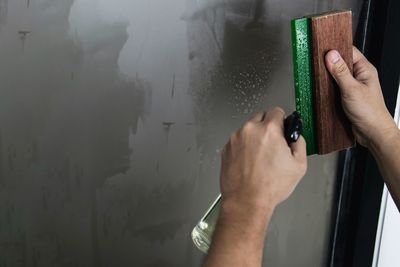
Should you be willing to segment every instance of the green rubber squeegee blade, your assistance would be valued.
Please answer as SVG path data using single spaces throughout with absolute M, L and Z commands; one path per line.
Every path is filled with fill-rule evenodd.
M 291 21 L 292 43 L 293 63 L 294 75 L 296 111 L 299 112 L 303 122 L 303 129 L 302 134 L 306 141 L 307 147 L 307 155 L 316 154 L 317 152 L 316 139 L 314 123 L 313 93 L 311 57 L 312 49 L 311 44 L 312 46 L 310 27 L 308 18 L 299 18 Z

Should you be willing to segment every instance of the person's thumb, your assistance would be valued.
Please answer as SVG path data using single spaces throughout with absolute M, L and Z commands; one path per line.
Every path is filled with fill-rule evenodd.
M 337 50 L 331 50 L 326 54 L 325 59 L 325 63 L 328 70 L 336 81 L 340 88 L 343 96 L 343 94 L 350 93 L 351 88 L 354 88 L 358 83 L 356 79 L 352 75 L 346 63 L 341 56 Z
M 292 154 L 296 159 L 301 160 L 306 160 L 306 144 L 305 140 L 303 136 L 300 136 L 298 140 L 297 141 L 290 144 L 290 149 L 291 147 Z

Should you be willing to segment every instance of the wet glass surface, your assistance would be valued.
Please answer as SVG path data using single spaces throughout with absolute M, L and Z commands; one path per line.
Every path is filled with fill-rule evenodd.
M 290 44 L 290 19 L 312 13 L 336 9 L 353 9 L 355 27 L 360 1 L 276 0 L 168 0 L 0 0 L 0 266 L 199 266 L 203 256 L 192 244 L 190 233 L 193 227 L 218 194 L 219 152 L 229 136 L 252 112 L 280 105 L 289 113 L 295 109 Z M 310 156 L 308 173 L 290 199 L 278 207 L 270 225 L 264 253 L 264 264 L 270 266 L 324 266 L 328 253 L 331 209 L 335 176 L 336 154 L 324 156 Z

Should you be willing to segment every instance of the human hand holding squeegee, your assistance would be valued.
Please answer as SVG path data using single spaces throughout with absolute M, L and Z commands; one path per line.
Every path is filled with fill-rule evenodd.
M 218 219 L 221 206 L 221 196 L 220 194 L 200 221 L 192 231 L 192 238 L 194 243 L 201 251 L 206 252 L 208 251 L 216 225 Z M 301 136 L 302 126 L 302 121 L 298 112 L 295 111 L 285 119 L 280 127 L 287 144 L 286 146 L 292 146 L 292 143 L 296 142 Z M 248 128 L 253 127 L 249 125 L 255 125 L 259 126 L 263 123 L 271 124 L 271 122 L 263 121 L 277 115 L 272 114 L 284 114 L 283 110 L 279 108 L 274 108 L 267 117 L 267 112 L 262 112 L 258 113 L 243 126 L 242 129 L 232 135 L 230 140 L 223 150 L 222 155 L 229 153 L 228 151 L 232 146 L 232 142 L 236 142 L 235 138 L 244 134 L 248 135 Z M 261 136 L 250 136 L 255 143 L 264 142 L 258 138 Z M 260 144 L 257 150 L 264 149 L 265 144 Z M 236 169 L 241 169 L 241 165 L 240 163 L 235 166 Z M 268 132 L 271 131 L 270 127 L 274 128 L 274 126 L 268 126 Z M 284 115 L 274 120 L 283 119 Z M 232 159 L 228 159 L 228 163 L 224 164 L 227 166 Z M 222 167 L 221 172 L 221 178 L 223 169 Z M 269 153 L 266 149 L 265 153 Z M 236 160 L 241 161 L 241 158 Z M 225 200 L 226 196 L 222 199 Z M 261 120 L 258 122 L 255 120 Z M 304 139 L 302 141 L 304 144 Z
M 325 154 L 335 151 L 352 147 L 355 139 L 359 144 L 367 147 L 375 157 L 385 182 L 398 208 L 400 208 L 400 133 L 385 105 L 376 69 L 356 48 L 352 47 L 351 12 L 347 11 L 341 12 L 335 11 L 293 20 L 292 25 L 296 101 L 296 107 L 303 119 L 303 135 L 296 142 L 290 143 L 285 138 L 284 124 L 285 112 L 280 108 L 276 107 L 267 112 L 259 112 L 252 117 L 237 131 L 233 133 L 222 151 L 220 180 L 221 200 L 216 213 L 208 212 L 218 220 L 211 228 L 212 242 L 202 267 L 231 267 L 242 266 L 255 267 L 261 266 L 265 238 L 269 222 L 277 205 L 288 198 L 307 170 L 307 154 Z
M 219 215 L 211 245 L 204 263 L 202 267 L 227 266 L 261 266 L 264 242 L 269 221 L 277 205 L 289 197 L 304 174 L 307 167 L 305 138 L 300 137 L 298 141 L 288 145 L 284 137 L 283 126 L 284 111 L 279 108 L 275 108 L 267 113 L 258 113 L 245 123 L 243 127 L 232 135 L 222 154 L 221 178 L 220 176 L 222 197 Z M 352 130 L 357 142 L 369 148 L 377 161 L 385 182 L 398 208 L 400 209 L 400 160 L 398 156 L 400 152 L 400 132 L 387 110 L 383 98 L 376 69 L 355 47 L 353 51 L 354 71 L 354 78 L 350 73 L 346 64 L 337 51 L 331 51 L 326 54 L 325 61 L 327 68 L 339 86 L 343 108 L 352 126 Z

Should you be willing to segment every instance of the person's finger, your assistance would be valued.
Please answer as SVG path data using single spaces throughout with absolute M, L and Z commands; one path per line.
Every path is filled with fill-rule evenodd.
M 363 61 L 367 60 L 363 54 L 362 54 L 354 45 L 352 50 L 353 52 L 353 65 Z
M 306 160 L 306 143 L 304 138 L 301 135 L 297 141 L 290 144 L 290 149 L 291 147 L 292 154 L 296 159 L 301 160 Z
M 258 112 L 254 114 L 249 120 L 249 121 L 258 123 L 259 122 L 263 121 L 263 120 L 265 116 L 265 112 Z
M 328 70 L 336 81 L 340 88 L 342 95 L 347 95 L 354 87 L 358 85 L 357 81 L 352 75 L 346 63 L 340 55 L 338 51 L 332 50 L 326 54 L 325 59 L 325 63 Z
M 365 84 L 367 84 L 372 81 L 376 81 L 378 79 L 375 77 L 376 73 L 376 69 L 359 50 L 355 47 L 353 47 L 353 68 L 354 76 L 356 80 Z
M 283 109 L 279 107 L 274 107 L 265 114 L 265 117 L 263 121 L 264 125 L 273 124 L 279 127 L 283 134 L 284 127 L 284 123 L 285 113 Z

